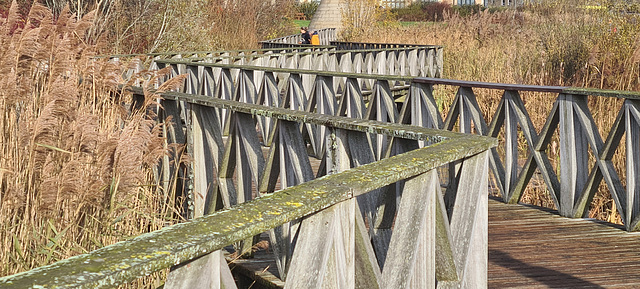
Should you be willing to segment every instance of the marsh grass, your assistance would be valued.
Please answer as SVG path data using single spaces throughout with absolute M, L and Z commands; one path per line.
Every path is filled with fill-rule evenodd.
M 444 45 L 444 78 L 505 83 L 572 86 L 622 90 L 640 90 L 640 19 L 637 14 L 619 13 L 615 10 L 579 8 L 585 4 L 577 0 L 567 4 L 562 1 L 544 1 L 537 5 L 518 10 L 508 10 L 491 13 L 487 10 L 464 17 L 457 14 L 446 14 L 443 22 L 422 23 L 410 26 L 383 24 L 347 39 L 352 41 L 373 42 L 429 44 Z M 601 135 L 605 139 L 622 104 L 621 100 L 602 97 L 589 98 L 588 104 Z M 557 96 L 538 93 L 522 93 L 523 100 L 535 127 L 539 133 Z M 601 184 L 592 204 L 590 217 L 617 222 L 621 222 L 605 184 Z M 550 207 L 554 207 L 543 182 L 533 181 L 523 196 L 523 202 Z M 499 92 L 479 89 L 475 92 L 486 120 L 491 120 L 501 96 Z M 435 94 L 444 117 L 456 94 L 452 87 L 437 87 Z M 615 167 L 624 183 L 625 164 L 624 160 L 625 148 L 622 143 L 613 159 Z M 547 151 L 555 170 L 559 171 L 558 142 L 557 132 Z M 526 154 L 528 146 L 521 140 L 520 155 Z M 594 163 L 592 155 L 590 164 Z
M 87 42 L 85 35 L 93 25 L 91 12 L 78 21 L 66 8 L 55 19 L 50 10 L 35 3 L 25 17 L 21 16 L 14 1 L 6 18 L 0 18 L 0 156 L 0 244 L 0 276 L 14 274 L 99 248 L 142 233 L 158 229 L 176 221 L 175 202 L 167 202 L 166 197 L 169 192 L 162 192 L 151 169 L 169 149 L 164 143 L 161 132 L 162 127 L 154 120 L 149 108 L 130 112 L 131 97 L 121 91 L 117 85 L 125 81 L 120 77 L 124 65 L 93 57 L 102 44 Z M 155 96 L 148 94 L 144 106 L 153 106 Z M 150 83 L 156 79 L 148 73 L 139 77 Z

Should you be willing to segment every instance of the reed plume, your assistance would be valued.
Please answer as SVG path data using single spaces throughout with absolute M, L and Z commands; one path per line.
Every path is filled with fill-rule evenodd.
M 118 241 L 124 238 L 161 227 L 173 221 L 167 218 L 174 209 L 161 199 L 151 170 L 167 150 L 161 131 L 162 127 L 153 120 L 154 116 L 147 107 L 154 104 L 150 94 L 143 110 L 129 111 L 132 99 L 117 86 L 125 81 L 121 76 L 125 68 L 123 64 L 94 57 L 104 46 L 86 38 L 93 25 L 93 13 L 89 13 L 79 19 L 65 7 L 55 18 L 50 10 L 39 4 L 34 4 L 26 16 L 21 16 L 14 0 L 6 18 L 0 18 L 0 182 L 0 242 L 5 245 L 0 248 L 0 275 L 7 275 L 44 265 Z

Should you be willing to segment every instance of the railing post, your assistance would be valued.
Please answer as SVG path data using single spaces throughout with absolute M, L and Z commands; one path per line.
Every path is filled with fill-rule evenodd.
M 397 217 L 382 271 L 383 281 L 381 288 L 436 288 L 436 203 L 440 195 L 440 185 L 436 170 L 431 171 L 410 179 L 405 182 Z
M 451 252 L 457 271 L 458 281 L 440 282 L 442 288 L 486 288 L 487 284 L 488 252 L 488 169 L 489 150 L 466 159 L 462 162 L 456 188 L 455 204 L 448 209 L 450 217 L 449 221 Z M 438 236 L 439 240 L 445 236 Z
M 588 140 L 583 130 L 583 126 L 577 118 L 576 111 L 577 102 L 585 102 L 586 96 L 563 94 L 558 95 L 560 118 L 559 128 L 560 148 L 560 191 L 561 193 L 558 210 L 561 215 L 569 217 L 573 216 L 573 210 L 575 202 L 580 198 L 582 190 L 587 182 L 589 172 L 588 163 Z
M 189 126 L 193 144 L 191 145 L 193 161 L 193 218 L 198 218 L 213 212 L 216 208 L 220 208 L 222 204 L 215 204 L 218 198 L 214 176 L 214 172 L 222 157 L 224 144 L 222 138 L 219 122 L 215 108 L 202 106 L 190 103 L 192 115 L 191 119 L 193 123 Z M 236 288 L 234 279 L 221 251 L 217 251 L 175 267 L 168 275 L 164 288 L 190 288 L 199 289 L 222 288 Z
M 628 214 L 626 222 L 629 230 L 638 231 L 640 228 L 640 181 L 637 179 L 640 178 L 640 103 L 636 100 L 627 100 L 624 105 L 625 107 L 626 151 L 627 187 L 627 210 Z

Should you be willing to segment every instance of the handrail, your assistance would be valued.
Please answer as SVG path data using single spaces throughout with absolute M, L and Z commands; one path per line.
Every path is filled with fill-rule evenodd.
M 337 50 L 351 50 L 370 49 L 374 49 L 397 48 L 401 48 L 418 47 L 424 45 L 414 44 L 409 44 L 387 43 L 379 43 L 357 42 L 333 41 L 329 45 L 335 46 Z
M 332 46 L 307 46 L 302 48 L 294 47 L 284 47 L 275 49 L 271 48 L 250 49 L 228 50 L 211 50 L 193 51 L 189 50 L 185 51 L 170 51 L 166 52 L 146 53 L 121 54 L 99 55 L 94 57 L 99 58 L 125 58 L 145 56 L 149 57 L 166 56 L 169 58 L 179 55 L 188 55 L 211 54 L 223 55 L 226 54 L 248 54 L 246 55 L 257 53 L 273 52 L 275 50 L 288 50 L 292 51 L 303 50 L 307 50 L 311 48 L 317 49 L 321 49 L 332 48 Z
M 408 76 L 391 75 L 381 74 L 374 74 L 358 73 L 344 72 L 319 70 L 292 68 L 284 68 L 265 66 L 245 65 L 229 64 L 206 62 L 194 62 L 186 60 L 157 60 L 157 64 L 172 65 L 182 65 L 199 67 L 218 68 L 256 71 L 280 73 L 294 73 L 319 76 L 346 77 L 379 80 L 402 81 L 408 81 L 413 79 L 416 77 Z
M 262 48 L 284 47 L 279 45 L 280 44 L 298 46 L 308 46 L 311 44 L 299 44 L 301 41 L 301 34 L 293 34 L 295 35 L 290 35 L 273 39 L 263 41 L 259 42 Z M 320 45 L 329 45 L 333 41 L 337 40 L 337 35 L 336 28 L 324 28 L 316 30 L 319 36 Z
M 610 191 L 627 230 L 635 231 L 640 230 L 640 203 L 637 196 L 640 189 L 635 180 L 640 174 L 640 157 L 637 139 L 640 115 L 639 108 L 640 92 L 607 90 L 554 86 L 539 86 L 466 81 L 436 78 L 406 78 L 386 75 L 380 76 L 335 73 L 305 70 L 285 70 L 245 66 L 221 69 L 236 69 L 247 75 L 253 75 L 254 71 L 270 71 L 287 74 L 324 76 L 331 80 L 302 81 L 298 86 L 302 89 L 299 107 L 305 107 L 308 97 L 312 97 L 312 87 L 325 87 L 333 84 L 333 92 L 326 92 L 333 96 L 340 89 L 346 87 L 349 79 L 352 86 L 360 83 L 359 90 L 369 89 L 380 92 L 376 101 L 379 108 L 368 108 L 366 115 L 375 115 L 379 120 L 394 121 L 400 113 L 390 105 L 389 97 L 391 93 L 385 81 L 411 82 L 414 90 L 405 101 L 403 108 L 411 111 L 411 120 L 404 123 L 450 130 L 456 128 L 465 133 L 474 133 L 495 137 L 501 136 L 501 129 L 505 128 L 504 156 L 499 155 L 496 149 L 492 149 L 491 166 L 504 201 L 512 203 L 519 202 L 536 169 L 540 170 L 550 196 L 561 215 L 568 217 L 582 217 L 588 214 L 591 202 L 600 182 L 604 181 Z M 613 97 L 625 100 L 606 139 L 601 138 L 586 101 L 590 97 Z M 556 100 L 541 131 L 536 130 L 520 97 L 520 91 L 526 91 L 557 94 Z M 505 91 L 500 103 L 491 120 L 485 119 L 474 93 L 475 88 L 485 88 Z M 459 87 L 447 116 L 443 118 L 433 92 L 433 85 L 450 85 Z M 627 147 L 626 151 L 627 183 L 626 189 L 613 165 L 612 159 L 623 136 Z M 559 173 L 555 171 L 547 151 L 557 131 L 559 136 Z M 518 159 L 519 129 L 529 148 L 524 168 Z M 589 159 L 596 159 L 595 165 L 589 165 Z M 360 117 L 365 117 L 365 113 L 354 113 Z M 201 66 L 192 62 L 192 66 Z M 288 81 L 285 75 L 283 81 Z
M 581 95 L 598 96 L 622 98 L 629 99 L 640 99 L 640 92 L 634 91 L 625 91 L 590 88 L 583 88 L 563 86 L 547 86 L 533 85 L 511 84 L 487 82 L 469 81 L 440 78 L 418 77 L 412 81 L 419 83 L 448 85 L 463 87 L 480 88 L 484 88 L 500 90 L 523 91 L 560 93 Z
M 535 171 L 539 170 L 552 200 L 561 215 L 567 217 L 579 218 L 588 216 L 590 203 L 603 180 L 609 190 L 626 229 L 630 231 L 640 231 L 640 203 L 638 199 L 640 188 L 635 180 L 640 176 L 640 145 L 638 141 L 640 137 L 640 92 L 554 86 L 535 86 L 453 80 L 434 78 L 415 78 L 413 82 L 427 85 L 425 94 L 430 95 L 434 85 L 449 85 L 458 87 L 454 100 L 444 121 L 440 118 L 438 128 L 453 130 L 458 120 L 460 132 L 474 132 L 478 134 L 497 137 L 504 127 L 504 157 L 499 156 L 496 149 L 492 150 L 490 163 L 504 202 L 519 203 Z M 624 100 L 616 118 L 606 138 L 602 138 L 588 105 L 587 97 L 610 97 Z M 546 121 L 539 133 L 535 128 L 520 95 L 522 91 L 557 93 L 553 106 L 546 117 Z M 485 88 L 505 91 L 490 122 L 484 118 L 474 92 L 474 88 Z M 627 185 L 623 186 L 612 160 L 624 136 L 626 147 L 625 161 Z M 518 159 L 518 147 L 523 147 L 518 138 L 518 127 L 528 149 L 526 161 L 523 167 Z M 558 156 L 549 157 L 549 147 L 557 131 L 559 147 Z M 553 168 L 551 159 L 559 159 L 558 170 Z M 595 160 L 595 164 L 591 165 L 589 159 Z M 432 107 L 432 111 L 438 111 L 438 107 Z
M 0 278 L 2 288 L 48 287 L 63 288 L 103 288 L 119 285 L 162 269 L 197 258 L 295 219 L 311 214 L 393 183 L 420 175 L 451 162 L 474 156 L 496 145 L 495 139 L 435 130 L 426 128 L 399 125 L 342 117 L 321 115 L 251 104 L 173 92 L 165 92 L 160 95 L 165 99 L 169 99 L 259 116 L 267 116 L 284 121 L 301 121 L 354 131 L 378 133 L 412 139 L 437 142 L 427 147 L 304 183 L 192 221 L 175 225 L 97 250 L 91 253 L 70 258 L 54 264 L 11 276 Z M 384 282 L 394 282 L 392 278 Z

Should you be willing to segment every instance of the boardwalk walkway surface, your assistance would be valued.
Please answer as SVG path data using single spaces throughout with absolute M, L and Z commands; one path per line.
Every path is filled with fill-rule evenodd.
M 488 288 L 640 288 L 640 233 L 627 233 L 623 228 L 593 220 L 562 218 L 553 210 L 530 206 L 505 204 L 494 199 L 489 199 L 489 249 Z M 266 283 L 278 289 L 285 284 L 276 277 L 277 270 L 270 254 L 259 250 L 254 259 L 236 260 L 234 269 L 237 273 L 260 276 L 252 288 L 269 288 Z M 249 280 L 247 287 L 253 282 Z
M 489 204 L 489 288 L 640 288 L 640 234 L 626 232 L 620 227 L 614 227 L 610 224 L 592 220 L 563 218 L 557 215 L 555 211 L 518 205 L 508 205 L 490 199 Z

